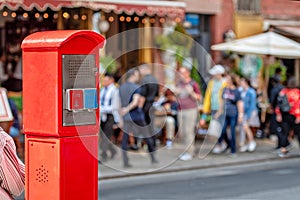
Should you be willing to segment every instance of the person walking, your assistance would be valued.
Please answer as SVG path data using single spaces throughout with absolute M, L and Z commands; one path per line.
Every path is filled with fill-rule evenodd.
M 113 136 L 115 129 L 121 126 L 121 118 L 119 114 L 120 104 L 119 91 L 115 84 L 115 80 L 113 74 L 105 73 L 103 78 L 102 87 L 100 93 L 100 117 L 101 121 L 100 126 L 100 134 L 101 138 L 100 147 L 102 151 L 100 160 L 105 162 L 108 157 L 108 150 L 110 153 L 110 158 L 113 159 L 117 152 L 114 147 L 111 141 L 111 137 Z
M 177 87 L 176 91 L 178 103 L 178 110 L 179 136 L 183 140 L 183 144 L 187 147 L 187 151 L 180 156 L 180 160 L 186 161 L 192 159 L 194 155 L 194 148 L 195 129 L 199 113 L 198 110 L 198 103 L 201 99 L 201 93 L 198 85 L 196 81 L 192 80 L 190 70 L 184 67 L 178 69 L 179 75 L 179 81 L 176 87 Z
M 220 117 L 219 113 L 222 112 L 221 104 L 223 91 L 226 86 L 226 81 L 223 77 L 225 70 L 223 66 L 218 64 L 218 65 L 213 66 L 209 71 L 209 73 L 212 77 L 209 81 L 205 92 L 203 104 L 203 112 L 201 116 L 200 122 L 200 126 L 204 127 L 206 124 L 207 118 L 210 113 L 212 117 L 212 118 L 220 121 L 219 118 Z M 216 144 L 213 150 L 213 153 L 220 153 L 224 151 L 227 147 L 227 146 L 223 141 L 220 145 Z
M 126 74 L 126 82 L 120 86 L 119 91 L 121 102 L 121 114 L 123 117 L 124 126 L 123 127 L 122 150 L 123 162 L 125 169 L 133 166 L 129 163 L 129 159 L 127 153 L 129 137 L 129 133 L 133 133 L 137 137 L 141 137 L 145 139 L 148 147 L 148 151 L 151 159 L 151 163 L 156 163 L 158 162 L 155 157 L 154 154 L 153 140 L 151 139 L 151 135 L 148 128 L 146 127 L 145 116 L 142 110 L 139 106 L 141 95 L 141 87 L 136 83 L 139 81 L 140 75 L 138 70 L 134 68 L 129 70 Z
M 154 113 L 153 104 L 156 99 L 159 95 L 159 87 L 158 80 L 151 74 L 151 70 L 149 65 L 145 63 L 142 64 L 138 66 L 138 67 L 141 77 L 140 86 L 141 84 L 141 95 L 140 100 L 139 107 L 143 108 L 143 110 L 145 114 L 145 121 L 149 128 L 149 131 L 152 137 L 153 143 L 154 148 L 156 148 L 156 134 L 158 134 L 154 132 L 154 117 L 155 117 Z
M 278 151 L 278 156 L 280 157 L 284 157 L 288 156 L 288 151 L 287 147 L 289 143 L 288 142 L 288 138 L 290 131 L 294 129 L 294 133 L 298 135 L 298 139 L 300 144 L 300 138 L 299 134 L 300 128 L 300 91 L 297 87 L 296 80 L 294 77 L 292 77 L 288 79 L 287 87 L 282 89 L 279 93 L 278 97 L 277 98 L 277 105 L 275 111 L 276 115 L 276 119 L 280 124 L 281 122 L 282 132 L 279 133 L 279 142 L 280 148 Z
M 240 136 L 240 152 L 244 152 L 246 151 L 253 152 L 256 148 L 256 142 L 255 142 L 253 133 L 250 127 L 252 126 L 259 127 L 258 110 L 257 111 L 256 101 L 257 97 L 256 96 L 256 92 L 251 86 L 250 80 L 249 80 L 245 78 L 241 78 L 240 83 L 242 90 L 241 96 L 243 101 L 244 109 L 244 117 L 243 121 L 241 125 Z M 246 139 L 245 135 L 246 135 L 248 140 L 248 144 L 246 144 Z
M 221 108 L 224 109 L 222 113 L 215 114 L 219 116 L 223 114 L 225 115 L 225 119 L 223 127 L 222 133 L 218 141 L 220 145 L 225 137 L 226 137 L 227 133 L 227 126 L 230 126 L 230 130 L 231 134 L 230 135 L 229 144 L 231 152 L 231 157 L 236 157 L 236 136 L 235 131 L 237 123 L 238 121 L 239 125 L 243 120 L 243 104 L 239 90 L 238 90 L 236 81 L 233 76 L 234 75 L 228 75 L 227 74 L 226 79 L 227 84 L 223 91 L 222 98 L 223 100 L 221 104 Z
M 276 150 L 280 149 L 280 140 L 279 138 L 282 131 L 281 123 L 277 122 L 276 118 L 276 114 L 275 110 L 277 106 L 277 101 L 279 93 L 284 87 L 281 82 L 279 77 L 277 76 L 278 77 L 274 76 L 270 81 L 272 81 L 272 88 L 270 92 L 269 100 L 270 104 L 270 112 L 271 110 L 270 118 L 269 131 L 269 135 L 276 135 L 277 137 L 277 145 L 275 148 Z M 287 142 L 289 143 L 288 140 Z

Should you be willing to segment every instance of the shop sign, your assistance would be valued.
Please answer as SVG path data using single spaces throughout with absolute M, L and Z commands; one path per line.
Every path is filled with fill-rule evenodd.
M 0 122 L 11 121 L 13 120 L 13 117 L 11 109 L 9 105 L 7 96 L 7 92 L 5 88 L 0 88 Z

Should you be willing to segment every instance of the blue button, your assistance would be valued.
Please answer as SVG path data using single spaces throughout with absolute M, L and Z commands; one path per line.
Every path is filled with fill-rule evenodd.
M 97 90 L 93 88 L 94 89 L 84 89 L 84 108 L 87 109 L 94 109 L 98 108 L 97 94 Z

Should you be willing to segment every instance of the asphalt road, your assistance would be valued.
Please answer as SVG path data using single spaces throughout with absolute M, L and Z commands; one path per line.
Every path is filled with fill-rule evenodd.
M 170 200 L 174 199 L 187 200 L 240 200 L 292 200 L 300 199 L 299 195 L 300 187 L 300 158 L 284 159 L 277 161 L 258 163 L 236 166 L 197 170 L 164 174 L 149 175 L 106 180 L 99 181 L 99 200 Z

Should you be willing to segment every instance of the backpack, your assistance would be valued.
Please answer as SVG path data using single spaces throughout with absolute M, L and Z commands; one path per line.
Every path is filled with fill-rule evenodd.
M 277 103 L 279 107 L 281 112 L 289 112 L 290 110 L 290 105 L 286 94 L 282 95 L 279 94 L 277 98 Z

